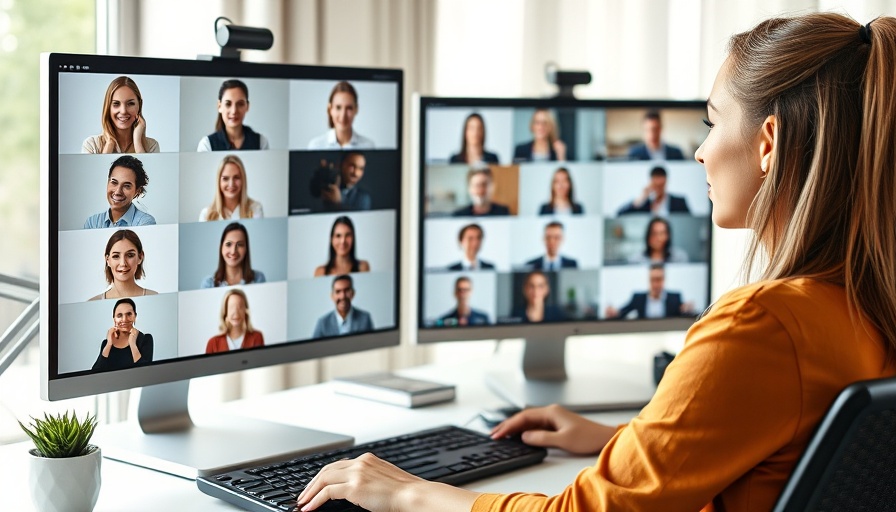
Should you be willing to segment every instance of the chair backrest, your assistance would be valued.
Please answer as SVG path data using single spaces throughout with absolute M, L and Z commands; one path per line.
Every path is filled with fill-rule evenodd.
M 841 392 L 823 419 L 785 487 L 773 512 L 820 511 L 896 511 L 896 377 L 854 383 Z

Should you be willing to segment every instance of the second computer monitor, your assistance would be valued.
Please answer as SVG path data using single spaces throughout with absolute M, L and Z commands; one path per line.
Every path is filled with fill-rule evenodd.
M 559 346 L 568 335 L 686 329 L 709 303 L 711 211 L 704 170 L 692 155 L 707 134 L 705 102 L 421 98 L 420 117 L 419 287 L 418 338 L 421 342 L 508 338 L 555 340 Z

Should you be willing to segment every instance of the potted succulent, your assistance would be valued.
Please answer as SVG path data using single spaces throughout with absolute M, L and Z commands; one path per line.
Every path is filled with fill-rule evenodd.
M 37 510 L 52 512 L 70 511 L 89 512 L 93 510 L 99 494 L 101 479 L 101 452 L 98 446 L 88 444 L 97 424 L 96 416 L 87 415 L 80 421 L 74 413 L 62 415 L 44 415 L 43 419 L 33 418 L 29 426 L 18 423 L 34 443 L 35 448 L 28 451 L 32 455 L 29 481 L 32 499 Z

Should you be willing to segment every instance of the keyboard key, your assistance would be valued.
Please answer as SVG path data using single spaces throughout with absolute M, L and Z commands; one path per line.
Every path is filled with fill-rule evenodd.
M 445 467 L 441 467 L 419 474 L 418 476 L 425 479 L 430 480 L 434 480 L 444 476 L 446 476 L 451 474 L 455 472 Z
M 396 464 L 396 466 L 406 471 L 437 463 L 437 460 L 431 459 L 427 459 L 423 460 L 417 460 L 405 462 L 400 464 Z
M 468 463 L 460 463 L 447 467 L 453 472 L 458 472 L 466 470 L 473 469 L 474 466 Z
M 266 501 L 271 501 L 275 502 L 279 501 L 283 501 L 288 498 L 291 499 L 297 499 L 289 493 L 277 490 L 279 491 L 266 493 L 258 497 Z

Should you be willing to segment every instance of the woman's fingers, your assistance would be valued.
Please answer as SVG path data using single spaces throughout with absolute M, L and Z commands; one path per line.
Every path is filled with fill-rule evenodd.
M 328 484 L 319 491 L 315 493 L 311 499 L 305 504 L 301 499 L 297 502 L 302 511 L 309 511 L 314 510 L 326 503 L 328 500 L 345 499 L 347 483 L 335 483 L 333 484 Z
M 392 511 L 401 509 L 401 494 L 397 491 L 408 491 L 408 485 L 426 482 L 366 452 L 355 459 L 335 462 L 323 468 L 312 480 L 299 496 L 297 501 L 302 510 L 313 510 L 329 499 L 344 499 L 372 511 Z
M 298 502 L 301 504 L 306 496 L 314 496 L 320 489 L 322 479 L 326 478 L 326 474 L 336 469 L 342 468 L 347 465 L 348 459 L 342 459 L 344 460 L 337 461 L 327 465 L 318 472 L 306 486 L 304 490 L 298 495 Z
M 550 414 L 547 407 L 525 409 L 500 423 L 491 431 L 491 437 L 497 439 L 517 434 L 533 428 L 544 428 L 552 426 Z

